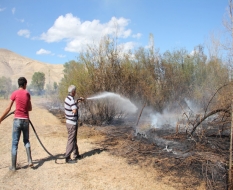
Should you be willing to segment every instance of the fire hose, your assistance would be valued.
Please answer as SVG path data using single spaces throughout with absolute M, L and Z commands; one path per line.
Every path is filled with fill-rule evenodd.
M 56 160 L 59 159 L 65 159 L 63 158 L 58 158 L 51 154 L 45 147 L 41 141 L 33 125 L 31 121 L 29 119 L 29 122 L 32 128 L 37 139 L 44 150 L 47 154 L 54 158 L 55 158 L 55 162 L 56 164 Z M 10 113 L 4 117 L 2 121 L 11 115 L 14 114 L 14 111 Z

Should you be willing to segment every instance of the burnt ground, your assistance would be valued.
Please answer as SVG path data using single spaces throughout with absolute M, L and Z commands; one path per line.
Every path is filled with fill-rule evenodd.
M 205 181 L 205 189 L 216 189 L 220 190 L 228 188 L 228 171 L 229 149 L 229 136 L 226 135 L 222 136 L 215 134 L 189 137 L 186 132 L 178 132 L 166 126 L 162 129 L 149 129 L 144 132 L 143 130 L 139 130 L 140 126 L 136 127 L 131 123 L 117 122 L 113 125 L 97 126 L 80 124 L 79 134 L 83 135 L 86 134 L 87 138 L 100 135 L 104 136 L 104 138 L 96 138 L 95 143 L 102 148 L 101 149 L 115 156 L 126 158 L 129 165 L 137 165 L 141 167 L 145 167 L 150 168 L 151 172 L 154 170 L 159 171 L 160 175 L 161 176 L 157 177 L 161 179 L 166 176 L 172 176 L 172 185 L 178 189 L 198 189 L 202 182 Z M 64 122 L 64 116 L 63 112 L 54 110 L 49 111 Z M 180 185 L 182 182 L 182 188 Z

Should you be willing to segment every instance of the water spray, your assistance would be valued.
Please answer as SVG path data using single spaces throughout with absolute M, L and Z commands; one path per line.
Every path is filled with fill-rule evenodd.
M 120 107 L 125 111 L 131 113 L 135 113 L 138 109 L 130 100 L 118 94 L 110 92 L 104 92 L 98 95 L 86 98 L 86 100 L 93 100 L 107 98 L 115 99 L 117 101 L 113 102 L 118 106 Z

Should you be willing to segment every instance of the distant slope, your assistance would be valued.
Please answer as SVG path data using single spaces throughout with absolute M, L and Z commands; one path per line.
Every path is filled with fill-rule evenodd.
M 12 82 L 13 85 L 14 83 L 17 87 L 17 79 L 22 76 L 26 77 L 28 81 L 28 84 L 31 84 L 32 77 L 35 72 L 42 72 L 45 74 L 45 78 L 46 78 L 45 84 L 49 84 L 50 83 L 53 87 L 53 83 L 55 82 L 59 83 L 60 81 L 63 77 L 63 64 L 50 64 L 37 61 L 24 57 L 6 49 L 1 49 L 0 47 L 0 77 L 4 76 L 7 77 L 11 78 Z

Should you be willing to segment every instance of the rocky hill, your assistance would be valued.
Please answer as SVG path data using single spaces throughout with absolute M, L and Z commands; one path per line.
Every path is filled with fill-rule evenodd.
M 28 81 L 28 84 L 31 84 L 32 77 L 35 72 L 42 72 L 45 74 L 46 82 L 45 80 L 45 85 L 50 83 L 52 86 L 54 82 L 55 82 L 59 83 L 60 81 L 63 77 L 63 64 L 51 64 L 45 63 L 30 59 L 31 58 L 24 57 L 6 49 L 1 49 L 0 47 L 0 77 L 4 76 L 7 77 L 11 78 L 12 82 L 12 84 L 18 86 L 17 81 L 18 78 L 22 76 L 26 77 Z

